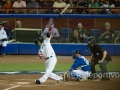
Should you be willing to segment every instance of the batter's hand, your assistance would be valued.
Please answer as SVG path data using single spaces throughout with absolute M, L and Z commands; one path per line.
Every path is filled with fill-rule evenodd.
M 44 57 L 43 54 L 38 54 L 39 58 L 42 59 Z

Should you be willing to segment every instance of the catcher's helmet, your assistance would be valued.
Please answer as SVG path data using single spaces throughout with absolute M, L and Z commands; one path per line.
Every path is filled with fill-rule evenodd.
M 80 54 L 81 56 L 81 54 L 80 50 L 76 49 L 75 52 L 76 54 Z
M 41 44 L 44 40 L 43 38 L 38 38 L 37 40 L 36 38 L 35 44 L 39 43 L 38 42 L 39 40 Z

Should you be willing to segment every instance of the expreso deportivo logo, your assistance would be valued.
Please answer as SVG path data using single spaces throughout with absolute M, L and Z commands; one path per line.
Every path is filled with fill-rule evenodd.
M 95 78 L 99 77 L 100 78 L 104 77 L 115 78 L 119 78 L 120 77 L 120 73 L 118 72 L 113 72 L 115 73 L 111 72 L 113 73 L 110 72 L 105 74 L 99 73 L 90 74 L 90 77 L 94 77 Z

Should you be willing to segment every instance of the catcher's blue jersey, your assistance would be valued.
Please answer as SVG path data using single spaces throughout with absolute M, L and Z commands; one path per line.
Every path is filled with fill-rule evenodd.
M 81 70 L 86 71 L 91 71 L 90 67 L 89 62 L 84 56 L 79 56 L 81 57 L 76 57 L 74 62 L 72 66 L 71 67 L 70 71 L 75 70 L 79 67 L 81 67 Z

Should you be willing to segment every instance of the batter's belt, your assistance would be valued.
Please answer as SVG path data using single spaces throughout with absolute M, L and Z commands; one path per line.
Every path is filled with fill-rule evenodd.
M 49 56 L 51 57 L 44 58 L 47 60 L 53 57 L 54 56 Z

